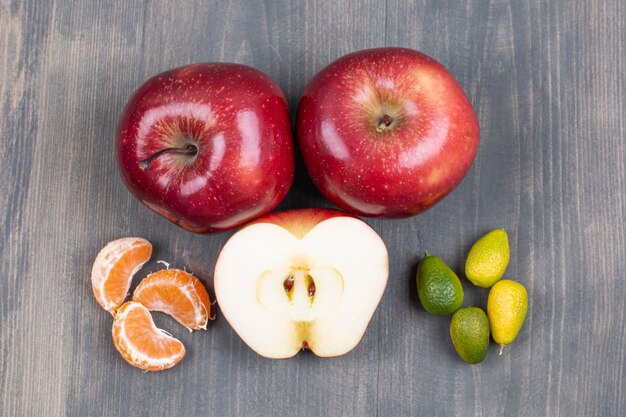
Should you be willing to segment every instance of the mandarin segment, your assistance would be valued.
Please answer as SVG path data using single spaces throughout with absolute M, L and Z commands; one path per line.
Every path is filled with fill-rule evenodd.
M 125 237 L 108 243 L 98 254 L 92 268 L 91 280 L 94 296 L 102 308 L 114 315 L 126 298 L 134 275 L 149 259 L 152 253 L 152 244 L 143 238 Z
M 146 371 L 159 371 L 171 368 L 179 362 L 185 356 L 185 347 L 180 341 L 174 338 L 161 329 L 157 328 L 148 309 L 137 302 L 129 301 L 122 305 L 115 316 L 112 331 L 114 345 L 123 358 L 131 365 Z
M 200 280 L 193 275 L 182 270 L 174 269 L 165 269 L 149 275 L 139 283 L 133 294 L 133 301 L 140 302 L 149 310 L 162 312 L 171 316 L 177 321 L 191 331 L 195 330 L 206 329 L 210 314 L 210 299 L 206 289 Z

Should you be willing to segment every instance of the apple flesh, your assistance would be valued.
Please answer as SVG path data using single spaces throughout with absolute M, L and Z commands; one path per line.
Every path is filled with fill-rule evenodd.
M 336 210 L 314 209 L 303 209 L 275 213 L 254 221 L 234 234 L 222 249 L 215 268 L 214 281 L 216 296 L 223 315 L 247 345 L 262 356 L 276 359 L 293 357 L 302 349 L 309 349 L 320 357 L 332 357 L 347 353 L 359 343 L 383 294 L 388 276 L 388 254 L 383 241 L 373 229 L 356 217 Z
M 118 167 L 128 188 L 145 205 L 185 229 L 200 233 L 219 232 L 238 226 L 275 208 L 286 195 L 293 181 L 294 167 L 294 153 L 287 103 L 281 90 L 268 76 L 257 70 L 243 65 L 222 63 L 206 63 L 186 66 L 164 72 L 153 77 L 138 89 L 125 107 L 118 127 L 116 144 Z
M 479 124 L 473 109 L 460 86 L 444 66 L 426 55 L 413 50 L 400 48 L 380 48 L 356 52 L 340 58 L 322 70 L 309 82 L 299 103 L 297 117 L 297 132 L 300 149 L 307 169 L 313 181 L 324 196 L 341 208 L 363 216 L 404 217 L 417 214 L 431 207 L 451 192 L 462 180 L 472 165 L 479 143 Z

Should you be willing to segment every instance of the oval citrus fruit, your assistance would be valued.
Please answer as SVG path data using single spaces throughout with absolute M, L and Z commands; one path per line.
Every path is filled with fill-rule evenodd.
M 527 292 L 525 288 L 522 284 L 509 280 L 501 280 L 494 285 L 491 289 L 488 297 L 487 310 L 492 336 L 495 342 L 501 345 L 500 353 L 502 352 L 502 348 L 515 340 L 522 326 L 527 312 L 528 302 Z
M 435 256 L 430 256 L 427 254 L 423 260 L 419 264 L 417 272 L 417 286 L 419 299 L 425 310 L 431 314 L 440 315 L 445 315 L 454 313 L 463 303 L 464 295 L 461 283 L 456 274 L 439 258 Z
M 489 344 L 490 328 L 487 316 L 482 309 L 474 307 L 466 307 L 456 311 L 453 316 L 450 325 L 450 333 L 453 344 L 457 352 L 465 362 L 472 364 L 476 364 L 484 361 Z
M 470 250 L 466 262 L 465 269 L 465 273 L 467 277 L 474 285 L 485 288 L 490 287 L 503 276 L 509 261 L 510 253 L 507 234 L 505 230 L 501 229 L 495 229 L 485 235 L 476 241 Z

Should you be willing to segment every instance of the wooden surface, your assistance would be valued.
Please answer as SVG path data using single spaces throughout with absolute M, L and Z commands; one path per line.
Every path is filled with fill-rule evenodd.
M 376 1 L 278 2 L 72 1 L 0 0 L 0 273 L 0 416 L 270 416 L 626 416 L 626 224 L 626 4 L 622 1 Z M 156 322 L 184 341 L 189 354 L 174 370 L 145 374 L 125 364 L 111 343 L 111 317 L 97 306 L 90 289 L 90 267 L 98 250 L 111 239 L 129 235 L 145 236 L 155 244 L 155 255 L 146 270 L 156 270 L 159 258 L 196 272 L 211 289 L 216 256 L 230 234 L 203 237 L 184 232 L 139 204 L 124 187 L 116 168 L 113 150 L 114 130 L 125 101 L 147 77 L 169 68 L 200 61 L 232 61 L 251 65 L 271 75 L 285 91 L 293 111 L 305 84 L 324 65 L 350 51 L 382 45 L 405 46 L 425 51 L 449 67 L 476 108 L 482 129 L 481 144 L 474 166 L 458 190 L 432 210 L 413 219 L 369 221 L 388 245 L 392 272 L 386 292 L 362 342 L 350 354 L 326 361 L 304 353 L 289 361 L 267 361 L 248 349 L 220 315 L 206 332 L 190 334 L 166 317 L 158 316 Z M 429 249 L 461 272 L 467 249 L 478 236 L 497 226 L 509 231 L 512 254 L 507 276 L 525 284 L 531 301 L 528 316 L 517 341 L 499 357 L 493 344 L 484 363 L 470 367 L 457 357 L 448 336 L 449 319 L 427 315 L 418 305 L 413 276 L 420 254 Z M 328 206 L 299 165 L 296 183 L 281 208 Z M 486 307 L 487 292 L 464 282 L 467 303 Z

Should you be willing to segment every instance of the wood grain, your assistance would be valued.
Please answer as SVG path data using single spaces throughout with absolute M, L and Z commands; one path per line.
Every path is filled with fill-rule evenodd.
M 151 416 L 156 415 L 275 416 L 542 416 L 626 416 L 626 82 L 626 5 L 620 0 L 575 2 L 387 0 L 294 2 L 286 1 L 72 1 L 0 0 L 0 240 L 0 416 Z M 188 355 L 173 371 L 146 375 L 124 364 L 110 341 L 111 317 L 96 305 L 88 279 L 95 254 L 108 240 L 127 235 L 141 235 L 155 243 L 155 255 L 146 270 L 157 270 L 156 260 L 165 259 L 196 272 L 211 289 L 213 264 L 229 234 L 197 237 L 176 228 L 132 199 L 117 173 L 112 147 L 118 115 L 133 90 L 147 77 L 166 69 L 197 61 L 232 61 L 251 65 L 271 75 L 286 92 L 292 111 L 306 82 L 327 63 L 352 50 L 387 45 L 417 48 L 440 60 L 457 77 L 480 116 L 482 142 L 475 165 L 459 188 L 433 210 L 413 219 L 369 221 L 386 242 L 391 256 L 391 277 L 386 293 L 361 344 L 349 355 L 323 361 L 305 353 L 290 361 L 265 361 L 246 347 L 220 316 L 207 332 L 190 335 L 166 317 L 157 317 L 158 323 L 186 343 Z M 528 318 L 517 341 L 499 358 L 493 345 L 484 364 L 469 367 L 457 357 L 448 337 L 448 319 L 428 315 L 419 307 L 414 287 L 415 266 L 424 250 L 437 254 L 461 272 L 467 249 L 478 236 L 496 226 L 509 231 L 512 254 L 507 276 L 525 284 L 531 297 Z M 296 183 L 281 207 L 327 206 L 299 165 Z M 464 282 L 467 304 L 485 306 L 487 293 Z

